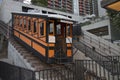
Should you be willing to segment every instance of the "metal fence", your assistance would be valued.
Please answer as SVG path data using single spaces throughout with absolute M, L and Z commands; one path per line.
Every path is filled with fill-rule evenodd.
M 74 73 L 73 65 L 71 66 L 67 67 L 69 66 L 63 67 L 58 67 L 44 70 L 36 71 L 36 80 L 75 80 Z
M 115 55 L 119 55 L 120 51 L 120 50 L 116 48 L 117 46 L 110 42 L 99 37 L 95 36 L 94 37 L 90 36 L 92 34 L 87 34 L 90 32 L 87 32 L 83 31 L 83 38 L 81 38 L 81 42 L 82 40 L 83 42 L 92 46 L 94 45 L 91 45 L 91 43 L 98 46 L 96 46 L 97 52 L 103 53 L 105 56 L 105 54 L 108 55 L 112 55 L 110 54 Z M 100 40 L 99 41 L 99 39 L 100 39 Z
M 9 63 L 1 62 L 0 60 L 0 78 L 3 80 L 35 80 L 35 72 L 27 69 L 21 68 L 13 65 L 7 64 Z
M 91 47 L 87 45 L 86 46 L 83 42 L 79 41 L 80 42 L 74 42 L 74 47 L 81 51 L 82 52 L 87 56 L 91 58 L 92 60 L 99 61 L 97 60 L 102 61 L 109 61 L 111 59 L 109 58 L 108 57 L 101 54 L 96 51 L 95 47 Z
M 75 63 L 67 66 L 63 66 L 54 68 L 46 69 L 38 71 L 33 71 L 26 69 L 14 66 L 0 61 L 0 79 L 5 80 L 120 80 L 120 64 L 119 62 L 111 61 L 98 61 L 98 62 L 91 60 L 76 60 Z M 101 63 L 101 65 L 100 65 L 97 63 Z M 107 65 L 107 69 L 106 67 Z
M 75 47 L 81 51 L 87 56 L 91 58 L 93 61 L 94 59 L 94 63 L 95 62 L 105 69 L 113 74 L 114 74 L 118 73 L 120 65 L 120 56 L 105 56 L 101 54 L 94 50 L 94 48 L 92 48 L 86 45 L 79 41 L 79 42 L 74 44 Z
M 76 60 L 75 63 L 69 66 L 65 67 L 60 67 L 48 69 L 44 70 L 36 71 L 36 80 L 120 80 L 120 64 L 119 62 L 111 61 L 98 61 L 98 62 L 91 60 Z M 97 64 L 100 63 L 102 64 Z
M 76 66 L 76 70 L 77 69 L 75 73 L 75 75 L 76 79 L 74 80 L 120 80 L 120 70 L 118 65 L 120 65 L 119 63 L 117 64 L 113 62 L 109 61 L 101 61 L 101 62 L 103 66 L 101 66 L 97 63 L 95 61 L 89 60 L 76 60 L 75 62 Z M 106 68 L 103 68 L 107 66 L 109 66 L 109 67 L 111 71 L 110 73 Z
M 107 56 L 110 60 L 115 61 L 116 61 L 120 62 L 120 56 Z

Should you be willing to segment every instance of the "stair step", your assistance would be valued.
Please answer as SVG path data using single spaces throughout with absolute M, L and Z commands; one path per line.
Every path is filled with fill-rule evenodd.
M 23 52 L 24 54 L 27 53 L 28 55 L 29 52 L 28 51 L 24 51 L 18 50 L 18 52 L 22 54 Z
M 32 57 L 32 55 L 28 54 L 24 54 L 21 56 L 23 56 L 25 60 L 26 58 L 27 57 Z
M 24 55 L 33 55 L 31 53 L 27 52 L 22 52 L 19 54 Z
M 44 69 L 46 67 L 40 66 L 35 66 L 34 68 L 39 71 L 40 70 Z
M 41 66 L 40 63 L 32 63 L 31 66 L 33 67 L 37 66 Z
M 24 48 L 20 48 L 16 50 L 18 50 L 23 52 L 27 51 L 25 52 L 29 52 L 24 49 Z
M 37 58 L 35 57 L 31 55 L 32 56 L 27 56 L 24 58 L 29 59 L 35 60 Z
M 40 60 L 33 58 L 27 58 L 25 59 L 29 62 L 33 62 L 32 63 L 37 61 L 38 63 Z
M 39 63 L 41 61 L 37 59 L 27 59 L 28 62 L 33 63 Z

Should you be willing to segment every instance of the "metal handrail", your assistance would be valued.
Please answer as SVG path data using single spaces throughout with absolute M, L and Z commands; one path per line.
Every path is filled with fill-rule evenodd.
M 99 53 L 94 49 L 96 48 L 91 48 L 80 41 L 75 43 L 74 42 L 74 47 L 78 49 L 82 52 L 88 57 L 89 57 L 93 60 L 100 65 L 113 74 L 117 72 L 113 71 L 111 65 L 114 65 L 114 63 L 117 63 L 117 66 L 115 65 L 116 66 L 113 68 L 117 69 L 115 67 L 119 67 L 118 65 L 120 64 L 120 56 L 108 56 L 110 55 L 106 56 L 105 56 Z M 104 64 L 103 66 L 103 62 L 109 62 L 109 64 Z M 102 62 L 102 63 L 101 64 L 101 62 Z
M 0 28 L 2 29 L 0 29 L 2 33 L 3 33 L 6 38 L 10 38 L 11 33 L 12 29 L 11 25 L 12 21 L 12 19 L 11 19 L 7 22 L 9 23 L 4 23 L 4 22 L 0 20 Z
M 108 57 L 101 54 L 97 52 L 94 48 L 95 47 L 91 48 L 80 41 L 76 43 L 74 43 L 74 47 L 80 50 L 81 51 L 87 56 L 96 61 L 109 61 L 110 59 Z
M 83 31 L 83 38 L 85 38 L 89 40 L 90 39 L 90 42 L 94 42 L 96 45 L 99 45 L 99 47 L 103 47 L 104 48 L 104 50 L 98 50 L 101 51 L 102 53 L 105 53 L 105 51 L 104 50 L 107 50 L 109 52 L 114 54 L 116 54 L 116 55 L 120 53 L 120 51 L 118 51 L 117 49 L 113 48 L 112 46 L 108 45 L 90 36 L 88 34 L 85 34 L 85 32 Z M 104 46 L 107 46 L 107 48 L 105 48 Z M 109 42 L 108 43 L 112 44 L 112 43 Z M 86 43 L 89 43 L 85 41 Z M 107 48 L 109 48 L 108 50 Z M 117 53 L 115 53 L 116 51 Z M 104 45 L 104 46 L 101 45 Z M 113 45 L 115 45 L 113 44 Z M 97 37 L 97 36 L 96 36 Z
M 74 74 L 73 69 L 74 71 L 73 66 L 74 65 L 70 66 L 68 66 L 72 68 L 72 71 L 68 70 L 70 69 L 63 66 L 64 67 L 56 67 L 42 70 L 38 71 L 35 71 L 37 78 L 37 80 L 42 80 L 40 79 L 45 80 L 76 80 L 74 78 Z
M 75 61 L 76 67 L 78 70 L 76 72 L 78 76 L 81 76 L 81 78 L 85 78 L 84 77 L 84 76 L 86 73 L 93 72 L 89 75 L 93 75 L 90 77 L 95 77 L 100 78 L 96 80 L 119 80 L 120 74 L 120 69 L 118 68 L 114 68 L 118 66 L 114 66 L 117 65 L 113 62 L 109 61 L 97 61 L 103 65 L 101 66 L 102 65 L 98 65 L 98 63 L 92 60 L 77 60 Z M 106 70 L 106 65 L 108 67 Z M 90 79 L 90 80 L 94 80 L 92 79 L 94 78 Z M 120 65 L 119 63 L 118 65 Z M 117 75 L 117 79 L 116 77 Z M 83 80 L 85 79 L 81 79 Z

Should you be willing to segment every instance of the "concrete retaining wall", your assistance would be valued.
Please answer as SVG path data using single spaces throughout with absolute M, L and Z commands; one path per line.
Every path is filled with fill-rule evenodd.
M 33 71 L 33 69 L 30 65 L 20 54 L 9 41 L 8 48 L 8 58 L 11 63 L 17 66 L 23 67 L 28 69 L 32 69 Z
M 83 32 L 84 31 L 87 30 L 85 31 L 90 30 L 100 28 L 106 26 L 108 26 L 108 35 L 105 36 L 101 36 L 105 39 L 111 39 L 111 29 L 110 31 L 111 27 L 110 29 L 110 23 L 109 19 L 104 19 L 106 20 L 102 20 L 98 22 L 92 23 L 94 24 L 87 25 L 82 27 Z

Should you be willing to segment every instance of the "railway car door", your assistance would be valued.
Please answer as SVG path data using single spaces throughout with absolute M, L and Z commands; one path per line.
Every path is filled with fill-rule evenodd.
M 67 50 L 66 37 L 66 24 L 62 23 L 58 23 L 56 26 L 56 52 L 55 57 L 60 59 L 61 60 L 66 57 Z

